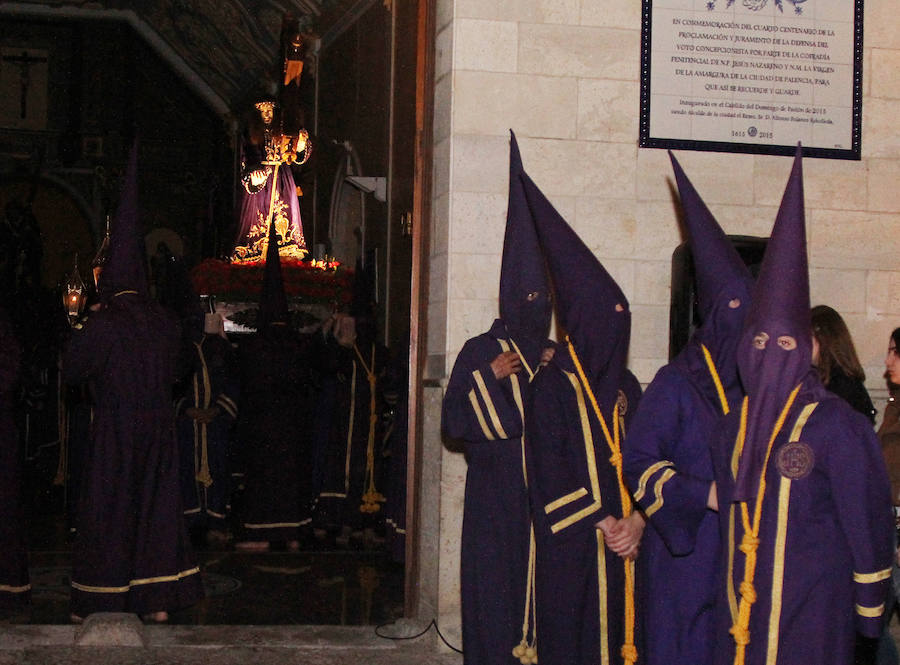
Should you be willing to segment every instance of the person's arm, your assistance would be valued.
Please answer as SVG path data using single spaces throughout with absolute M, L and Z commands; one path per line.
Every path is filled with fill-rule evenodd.
M 536 535 L 540 540 L 561 543 L 586 531 L 593 531 L 600 522 L 610 527 L 617 522 L 610 509 L 619 503 L 613 496 L 605 497 L 600 494 L 606 480 L 606 475 L 602 478 L 595 464 L 608 464 L 608 458 L 598 459 L 591 466 L 586 454 L 587 446 L 584 427 L 591 436 L 587 418 L 581 419 L 576 412 L 578 396 L 573 385 L 560 373 L 551 367 L 541 371 L 532 384 L 531 406 L 526 410 L 526 430 L 525 435 L 528 477 Z
M 883 625 L 883 616 L 894 556 L 894 521 L 890 498 L 890 484 L 875 435 L 862 418 L 853 418 L 848 426 L 830 429 L 828 434 L 832 441 L 828 449 L 827 470 L 841 529 L 852 554 L 856 627 L 861 635 L 872 638 L 880 636 Z
M 522 417 L 518 407 L 502 387 L 509 374 L 497 373 L 492 365 L 503 354 L 500 348 L 483 339 L 477 339 L 468 341 L 456 360 L 443 401 L 442 414 L 442 428 L 448 436 L 470 442 L 486 442 L 518 438 L 522 433 Z M 501 369 L 508 369 L 510 365 L 507 361 Z
M 709 459 L 709 443 L 702 429 L 706 421 L 694 413 L 691 397 L 694 393 L 679 373 L 664 368 L 648 387 L 629 426 L 624 449 L 624 469 L 633 497 L 673 555 L 684 555 L 693 551 L 695 538 L 709 506 L 712 474 Z M 709 475 L 704 478 L 695 476 L 680 468 L 671 460 L 677 450 L 682 457 L 688 450 L 705 459 L 697 465 L 709 468 Z

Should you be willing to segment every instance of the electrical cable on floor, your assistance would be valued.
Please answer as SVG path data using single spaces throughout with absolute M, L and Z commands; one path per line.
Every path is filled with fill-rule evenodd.
M 463 650 L 457 648 L 448 641 L 441 632 L 436 619 L 432 619 L 428 625 L 420 632 L 414 635 L 406 636 L 391 636 L 380 633 L 382 628 L 396 624 L 396 621 L 379 625 L 375 627 L 375 632 L 376 636 L 386 639 L 398 641 L 416 639 L 426 634 L 433 625 L 441 641 L 449 648 L 457 653 L 464 654 Z

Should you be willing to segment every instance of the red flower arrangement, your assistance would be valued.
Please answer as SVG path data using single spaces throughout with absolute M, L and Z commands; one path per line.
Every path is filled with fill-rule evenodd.
M 281 263 L 285 292 L 289 299 L 297 299 L 306 303 L 331 304 L 341 305 L 349 303 L 352 297 L 353 270 L 340 269 L 338 261 L 326 264 L 283 259 Z M 202 295 L 214 295 L 225 301 L 245 302 L 257 300 L 260 296 L 265 266 L 265 261 L 249 264 L 235 264 L 219 259 L 206 259 L 191 271 L 192 282 L 197 292 Z

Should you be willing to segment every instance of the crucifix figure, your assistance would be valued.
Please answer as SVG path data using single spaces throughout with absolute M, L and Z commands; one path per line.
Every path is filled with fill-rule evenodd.
M 20 72 L 20 118 L 24 120 L 27 116 L 27 94 L 30 83 L 29 71 L 32 64 L 43 62 L 47 62 L 47 57 L 37 57 L 29 55 L 27 51 L 23 50 L 20 55 L 3 56 L 2 60 L 19 66 Z

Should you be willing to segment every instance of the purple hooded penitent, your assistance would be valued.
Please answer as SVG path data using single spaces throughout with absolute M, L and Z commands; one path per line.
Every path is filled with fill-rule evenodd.
M 80 477 L 75 520 L 77 536 L 73 545 L 71 611 L 79 616 L 102 611 L 143 613 L 174 610 L 191 604 L 203 596 L 199 569 L 194 563 L 182 513 L 178 482 L 178 462 L 171 394 L 179 351 L 179 326 L 173 315 L 149 298 L 137 213 L 137 145 L 132 148 L 125 187 L 111 233 L 110 256 L 99 282 L 103 307 L 89 314 L 85 323 L 75 324 L 63 358 L 64 379 L 71 384 L 89 383 L 92 400 L 91 442 Z
M 701 324 L 687 345 L 672 362 L 660 369 L 647 389 L 629 428 L 624 453 L 625 476 L 649 522 L 644 532 L 638 565 L 641 578 L 640 597 L 646 636 L 645 665 L 709 665 L 714 649 L 714 616 L 720 536 L 717 515 L 706 507 L 714 474 L 709 446 L 726 412 L 738 408 L 742 394 L 737 374 L 735 351 L 750 300 L 751 277 L 742 260 L 670 152 L 683 210 L 684 224 L 694 260 Z M 711 370 L 702 348 L 708 349 L 715 370 Z M 720 377 L 723 396 L 715 382 Z
M 131 148 L 125 176 L 124 186 L 111 227 L 111 241 L 108 261 L 100 277 L 98 287 L 102 299 L 107 300 L 122 291 L 134 291 L 146 297 L 149 292 L 145 261 L 145 254 L 139 219 L 137 162 L 139 149 L 138 141 L 136 139 Z
M 257 329 L 261 331 L 274 323 L 287 323 L 289 319 L 287 300 L 284 288 L 280 257 L 278 249 L 277 233 L 273 222 L 270 226 L 262 289 L 260 297 Z
M 525 193 L 521 177 L 524 173 L 519 149 L 514 133 L 510 132 L 509 192 L 507 217 L 501 266 L 499 301 L 500 316 L 510 336 L 516 343 L 530 366 L 536 367 L 540 360 L 541 352 L 546 343 L 552 312 L 552 304 L 545 262 Z
M 625 608 L 626 563 L 602 543 L 595 524 L 611 518 L 618 520 L 624 516 L 618 470 L 611 460 L 612 449 L 589 396 L 592 392 L 609 433 L 619 432 L 619 446 L 641 395 L 637 381 L 626 369 L 630 324 L 627 299 L 614 280 L 528 176 L 523 173 L 521 179 L 555 289 L 557 316 L 572 345 L 559 344 L 552 359 L 533 381 L 531 408 L 526 415 L 525 438 L 528 476 L 536 545 L 535 585 L 538 656 L 541 663 L 570 663 L 574 665 L 605 662 L 604 651 L 608 649 L 609 663 L 621 663 L 620 651 L 626 644 L 627 623 Z M 572 355 L 573 348 L 586 374 L 587 386 L 581 381 Z
M 714 665 L 731 665 L 738 660 L 748 665 L 808 663 L 842 665 L 853 662 L 855 636 L 878 637 L 882 630 L 894 551 L 890 485 L 879 445 L 869 421 L 841 398 L 825 390 L 811 364 L 811 339 L 801 160 L 799 147 L 753 294 L 753 300 L 737 350 L 739 373 L 747 394 L 747 406 L 728 414 L 711 448 L 723 545 L 718 569 L 724 578 L 717 586 Z
M 798 146 L 792 169 L 755 286 L 752 303 L 737 350 L 737 359 L 741 380 L 749 399 L 747 429 L 739 464 L 733 500 L 748 500 L 755 497 L 770 437 L 777 420 L 792 390 L 804 381 L 823 389 L 813 376 L 808 267 L 806 247 L 801 150 Z
M 512 655 L 513 647 L 522 646 L 524 622 L 527 640 L 534 641 L 533 624 L 526 601 L 529 578 L 530 518 L 523 455 L 528 443 L 522 439 L 524 413 L 534 385 L 543 370 L 538 371 L 541 352 L 549 343 L 546 338 L 550 319 L 549 283 L 522 181 L 523 168 L 515 136 L 511 132 L 510 143 L 508 208 L 500 280 L 500 316 L 488 331 L 467 341 L 456 359 L 443 402 L 442 429 L 448 436 L 464 441 L 468 465 L 461 547 L 461 590 L 463 639 L 466 645 L 465 662 L 483 665 L 507 665 L 518 662 Z M 490 364 L 500 355 L 518 349 L 523 359 L 520 372 L 498 378 Z

